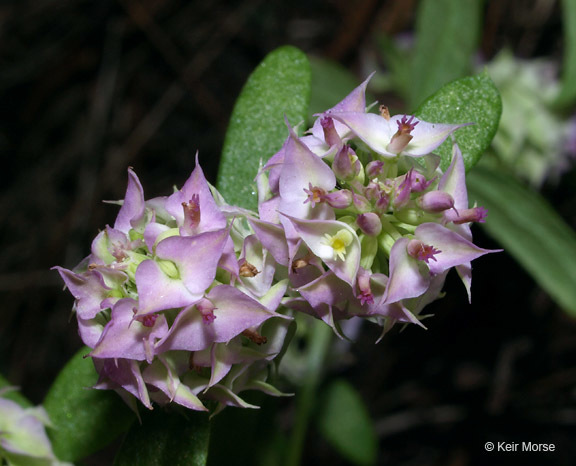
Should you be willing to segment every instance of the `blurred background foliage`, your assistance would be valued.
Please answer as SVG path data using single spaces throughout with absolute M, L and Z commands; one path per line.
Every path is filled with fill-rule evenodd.
M 427 308 L 435 317 L 426 321 L 429 331 L 413 328 L 390 334 L 376 347 L 377 329 L 360 327 L 356 344 L 337 343 L 338 356 L 325 370 L 325 382 L 319 382 L 321 395 L 305 447 L 302 464 L 460 465 L 498 463 L 499 459 L 482 452 L 485 441 L 530 441 L 556 443 L 555 455 L 527 457 L 525 464 L 573 464 L 576 453 L 576 323 L 567 310 L 575 306 L 570 293 L 574 269 L 572 236 L 576 221 L 576 182 L 574 132 L 570 119 L 574 111 L 575 60 L 564 59 L 575 51 L 574 0 L 398 1 L 282 1 L 80 0 L 37 0 L 33 2 L 5 2 L 0 8 L 0 192 L 0 290 L 3 308 L 0 329 L 0 371 L 34 403 L 40 403 L 56 374 L 81 345 L 75 324 L 69 320 L 72 303 L 51 265 L 72 266 L 88 253 L 90 240 L 102 226 L 114 220 L 116 210 L 100 200 L 123 198 L 127 166 L 134 166 L 149 197 L 165 194 L 185 181 L 193 167 L 196 150 L 209 179 L 214 182 L 231 110 L 246 78 L 268 52 L 284 44 L 293 44 L 311 56 L 313 74 L 311 114 L 334 104 L 374 70 L 378 71 L 368 92 L 394 111 L 412 112 L 439 84 L 486 68 L 499 87 L 505 103 L 501 129 L 472 186 L 476 195 L 494 203 L 495 217 L 507 222 L 516 205 L 524 207 L 508 236 L 507 252 L 475 262 L 472 306 L 457 280 L 447 280 L 447 297 Z M 212 464 L 241 464 L 274 464 L 295 415 L 291 400 L 265 400 L 262 412 L 227 410 L 217 418 L 210 455 Z M 357 392 L 362 396 L 379 443 L 363 457 L 332 446 L 334 402 L 345 397 L 354 406 Z M 476 229 L 477 243 L 486 248 L 500 247 L 499 232 Z M 542 203 L 544 211 L 535 219 L 529 206 Z M 496 166 L 504 181 L 491 177 L 481 178 Z M 83 464 L 107 464 L 104 456 L 96 456 Z M 504 185 L 512 189 L 508 196 L 493 194 Z M 553 289 L 557 284 L 568 296 L 560 299 Z M 519 162 L 520 154 L 527 154 L 532 163 Z M 559 269 L 554 258 L 566 253 Z M 539 274 L 559 276 L 544 282 Z M 279 428 L 263 432 L 263 423 Z M 538 69 L 530 74 L 522 64 Z

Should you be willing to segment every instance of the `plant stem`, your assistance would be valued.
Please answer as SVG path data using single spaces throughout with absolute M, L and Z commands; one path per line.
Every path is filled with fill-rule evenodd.
M 333 334 L 332 329 L 321 320 L 315 320 L 312 324 L 310 339 L 310 347 L 308 353 L 308 361 L 307 374 L 304 385 L 301 388 L 296 401 L 296 415 L 291 437 L 290 442 L 286 465 L 289 466 L 298 466 L 300 463 L 308 426 L 310 415 L 315 403 L 317 389 L 322 377 L 323 369 L 327 354 Z

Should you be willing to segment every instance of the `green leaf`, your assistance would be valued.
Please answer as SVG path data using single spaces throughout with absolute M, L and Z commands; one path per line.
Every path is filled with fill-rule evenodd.
M 135 423 L 128 433 L 114 462 L 114 466 L 205 466 L 208 456 L 209 434 L 209 417 L 208 413 L 190 411 L 168 411 L 157 408 L 143 414 L 141 424 Z
M 452 82 L 444 86 L 422 104 L 414 114 L 424 121 L 442 123 L 475 123 L 472 125 L 458 129 L 455 133 L 455 138 L 462 152 L 467 171 L 474 166 L 489 146 L 498 128 L 502 109 L 501 96 L 486 72 L 475 76 L 463 78 Z M 449 138 L 434 152 L 442 157 L 442 168 L 446 169 L 450 164 L 452 153 L 452 143 Z
M 304 53 L 293 47 L 285 46 L 271 52 L 255 70 L 246 83 L 235 105 L 225 139 L 217 182 L 218 189 L 228 203 L 248 208 L 255 209 L 257 204 L 255 180 L 260 160 L 266 161 L 280 149 L 288 134 L 284 119 L 285 115 L 293 126 L 306 119 L 310 93 L 311 74 L 308 59 Z
M 514 259 L 527 270 L 538 284 L 562 307 L 572 315 L 576 317 L 576 234 L 544 199 L 542 196 L 520 184 L 512 177 L 485 167 L 478 167 L 467 176 L 470 200 L 488 209 L 488 220 L 483 226 L 493 238 L 497 240 Z
M 368 411 L 362 399 L 356 390 L 347 382 L 341 379 L 335 379 L 327 388 L 321 399 L 325 399 L 318 420 L 318 428 L 327 441 L 349 461 L 357 465 L 370 465 L 375 463 L 377 452 L 377 438 L 372 421 L 369 416 Z
M 134 415 L 115 392 L 90 389 L 97 381 L 98 377 L 91 359 L 83 357 L 91 350 L 85 347 L 73 356 L 57 377 L 50 389 L 44 401 L 44 406 L 54 426 L 48 430 L 56 456 L 62 461 L 76 461 L 103 448 L 128 429 L 129 425 L 136 419 Z
M 556 100 L 557 105 L 564 107 L 572 104 L 576 99 L 576 0 L 562 0 L 562 12 L 564 35 L 564 42 L 565 46 L 564 51 L 563 67 L 561 84 L 561 88 Z
M 469 74 L 471 65 L 471 60 L 476 50 L 480 34 L 482 0 L 423 0 L 417 12 L 416 29 L 416 41 L 412 66 L 409 107 L 413 108 L 446 83 Z

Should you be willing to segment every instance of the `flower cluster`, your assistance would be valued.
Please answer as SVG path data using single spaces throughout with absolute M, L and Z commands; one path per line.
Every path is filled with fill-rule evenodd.
M 543 59 L 533 60 L 524 60 L 514 57 L 510 50 L 504 49 L 490 62 L 484 65 L 497 86 L 502 98 L 502 116 L 492 144 L 492 153 L 496 156 L 498 164 L 505 166 L 535 187 L 539 188 L 547 181 L 557 182 L 559 177 L 571 167 L 576 157 L 576 115 L 564 116 L 558 112 L 556 102 L 561 88 L 556 77 L 558 73 L 554 62 Z
M 41 406 L 24 408 L 14 401 L 0 396 L 0 459 L 0 464 L 19 465 L 52 466 L 63 466 L 71 464 L 58 461 L 53 452 L 51 444 L 44 427 L 50 425 L 50 421 L 45 410 Z M 0 390 L 1 396 L 10 389 L 9 387 Z
M 411 322 L 421 325 L 419 313 L 425 305 L 439 297 L 447 272 L 455 267 L 470 295 L 471 261 L 489 252 L 471 243 L 470 222 L 484 222 L 486 210 L 480 207 L 469 207 L 465 181 L 464 163 L 458 146 L 454 143 L 451 164 L 443 174 L 439 167 L 439 158 L 431 153 L 461 125 L 434 124 L 406 115 L 391 116 L 384 106 L 379 114 L 366 112 L 365 91 L 367 80 L 336 106 L 320 115 L 305 136 L 299 138 L 292 129 L 282 149 L 270 159 L 259 174 L 260 220 L 252 222 L 258 238 L 274 255 L 277 262 L 288 267 L 292 296 L 284 302 L 289 307 L 319 317 L 340 333 L 338 321 L 356 316 L 370 318 L 383 326 L 384 332 L 397 322 Z
M 131 406 L 137 398 L 151 410 L 153 401 L 159 403 L 174 402 L 194 410 L 207 410 L 202 400 L 214 400 L 220 408 L 226 405 L 250 407 L 237 393 L 247 389 L 258 389 L 274 394 L 280 393 L 265 381 L 270 361 L 281 351 L 289 322 L 287 317 L 276 312 L 286 289 L 287 280 L 276 280 L 274 260 L 249 231 L 241 210 L 225 205 L 217 192 L 213 193 L 198 164 L 182 188 L 169 196 L 145 201 L 142 187 L 135 173 L 130 169 L 126 195 L 113 227 L 107 226 L 93 241 L 90 255 L 73 270 L 56 267 L 75 300 L 75 308 L 81 338 L 88 347 L 100 376 L 96 388 L 117 390 Z
M 206 410 L 203 400 L 214 400 L 220 405 L 249 406 L 237 394 L 252 387 L 275 395 L 280 393 L 265 381 L 270 363 L 284 349 L 290 319 L 278 309 L 304 312 L 323 320 L 341 336 L 340 321 L 356 317 L 367 318 L 383 326 L 383 334 L 397 322 L 421 324 L 423 307 L 439 297 L 448 271 L 455 268 L 470 295 L 471 261 L 491 251 L 473 245 L 470 224 L 485 221 L 485 208 L 469 207 L 462 154 L 454 142 L 451 165 L 443 172 L 434 150 L 462 125 L 428 123 L 407 115 L 391 116 L 384 106 L 379 114 L 366 112 L 365 91 L 368 79 L 335 107 L 318 116 L 312 128 L 301 138 L 290 128 L 286 142 L 258 173 L 258 214 L 226 204 L 219 194 L 208 184 L 198 164 L 185 185 L 170 196 L 146 201 L 138 177 L 129 169 L 129 185 L 114 227 L 107 227 L 93 241 L 91 254 L 74 271 L 56 267 L 76 301 L 75 306 L 81 338 L 89 347 L 101 379 L 95 388 L 115 389 L 131 404 L 137 399 L 150 409 L 153 402 L 174 402 L 195 410 Z

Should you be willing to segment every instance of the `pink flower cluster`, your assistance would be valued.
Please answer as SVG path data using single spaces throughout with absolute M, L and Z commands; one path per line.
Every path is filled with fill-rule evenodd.
M 471 261 L 489 252 L 473 244 L 469 223 L 485 221 L 486 209 L 468 206 L 464 164 L 460 150 L 454 142 L 452 161 L 445 173 L 440 168 L 440 158 L 431 153 L 462 125 L 429 123 L 407 115 L 390 116 L 386 108 L 381 106 L 379 114 L 366 112 L 365 91 L 367 80 L 336 106 L 318 116 L 312 128 L 301 138 L 292 130 L 281 150 L 270 159 L 259 175 L 260 219 L 252 221 L 257 237 L 274 255 L 277 262 L 288 268 L 291 294 L 285 305 L 299 311 L 303 311 L 322 319 L 340 333 L 338 321 L 362 316 L 381 324 L 384 332 L 397 322 L 421 324 L 419 315 L 424 306 L 439 297 L 446 275 L 450 269 L 456 268 L 470 296 L 471 276 Z
M 217 203 L 199 165 L 184 185 L 170 196 L 145 201 L 141 183 L 130 169 L 127 192 L 113 227 L 107 226 L 93 241 L 91 254 L 73 270 L 56 267 L 69 290 L 76 299 L 75 308 L 81 338 L 88 347 L 100 376 L 97 388 L 117 390 L 131 406 L 137 398 L 151 410 L 153 401 L 160 403 L 174 402 L 195 410 L 207 410 L 202 400 L 211 400 L 219 404 L 217 409 L 227 405 L 250 407 L 237 393 L 256 388 L 275 395 L 280 393 L 266 382 L 269 363 L 281 351 L 289 322 L 287 317 L 276 312 L 287 286 L 287 281 L 275 279 L 276 263 L 247 230 L 238 212 Z
M 93 241 L 91 254 L 74 270 L 56 267 L 76 301 L 75 306 L 81 338 L 88 347 L 101 378 L 96 388 L 116 389 L 132 405 L 137 398 L 144 404 L 174 402 L 195 410 L 206 410 L 203 400 L 215 400 L 219 409 L 227 405 L 249 407 L 237 394 L 250 388 L 280 395 L 266 380 L 271 360 L 283 352 L 291 313 L 301 311 L 321 319 L 341 335 L 340 321 L 360 317 L 381 324 L 384 333 L 397 322 L 421 324 L 421 309 L 440 296 L 447 272 L 454 267 L 470 295 L 471 261 L 491 251 L 473 245 L 470 224 L 485 221 L 486 210 L 468 204 L 464 165 L 459 147 L 453 142 L 452 162 L 444 173 L 434 150 L 462 125 L 429 123 L 407 115 L 391 116 L 383 106 L 378 114 L 366 112 L 365 91 L 367 80 L 336 106 L 318 116 L 312 128 L 301 138 L 290 128 L 286 142 L 257 175 L 259 203 L 258 214 L 225 204 L 220 195 L 208 184 L 198 164 L 185 185 L 170 196 L 146 201 L 138 177 L 129 169 L 129 185 L 114 227 L 107 226 Z

